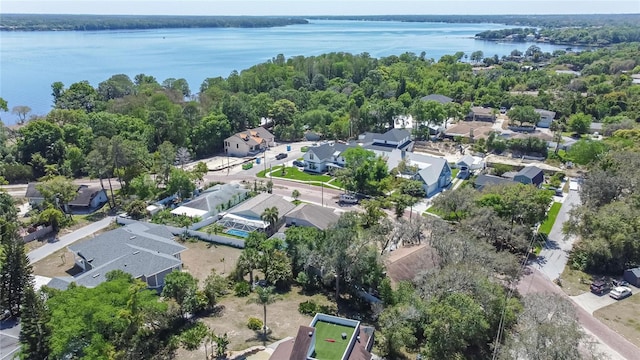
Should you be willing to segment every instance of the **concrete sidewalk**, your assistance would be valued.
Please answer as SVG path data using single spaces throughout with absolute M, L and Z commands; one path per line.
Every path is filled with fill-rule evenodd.
M 48 243 L 32 251 L 27 254 L 29 259 L 32 264 L 69 245 L 81 239 L 89 236 L 100 230 L 104 229 L 111 224 L 115 218 L 114 216 L 110 216 L 88 225 L 72 232 L 59 238 L 59 240 L 53 243 Z

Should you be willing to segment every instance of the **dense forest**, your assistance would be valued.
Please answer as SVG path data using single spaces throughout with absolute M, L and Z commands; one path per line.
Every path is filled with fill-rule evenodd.
M 354 15 L 336 16 L 310 16 L 305 18 L 313 19 L 350 20 L 379 21 L 429 22 L 460 23 L 493 23 L 517 26 L 534 27 L 547 27 L 551 28 L 568 27 L 580 27 L 601 26 L 610 25 L 614 23 L 618 25 L 637 25 L 640 20 L 640 14 L 569 14 L 565 15 L 381 15 L 359 16 Z
M 617 25 L 581 27 L 547 28 L 543 28 L 539 30 L 535 28 L 516 28 L 497 30 L 489 30 L 476 34 L 476 38 L 486 40 L 544 42 L 556 44 L 599 46 L 621 43 L 634 42 L 640 41 L 640 27 L 638 24 L 632 25 Z M 527 38 L 532 35 L 534 38 Z
M 129 30 L 140 29 L 177 28 L 253 28 L 283 26 L 297 24 L 306 24 L 307 20 L 300 18 L 232 16 L 137 16 L 115 15 L 58 15 L 36 14 L 3 14 L 0 18 L 0 31 L 64 31 Z

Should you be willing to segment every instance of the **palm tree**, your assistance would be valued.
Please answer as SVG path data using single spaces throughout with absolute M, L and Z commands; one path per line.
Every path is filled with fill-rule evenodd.
M 275 231 L 275 227 L 278 221 L 279 217 L 278 209 L 274 206 L 275 207 L 266 208 L 261 215 L 261 219 L 264 221 L 269 223 L 269 227 L 270 231 Z
M 278 299 L 274 293 L 274 289 L 272 286 L 266 287 L 262 287 L 258 286 L 256 290 L 256 296 L 250 299 L 249 299 L 248 303 L 258 304 L 263 306 L 263 343 L 267 344 L 266 343 L 267 335 L 267 305 L 274 303 Z

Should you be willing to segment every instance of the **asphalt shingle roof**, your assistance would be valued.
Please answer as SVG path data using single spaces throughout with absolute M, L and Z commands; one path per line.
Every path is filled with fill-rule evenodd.
M 299 219 L 304 220 L 312 224 L 317 228 L 323 230 L 327 229 L 331 225 L 337 222 L 340 216 L 334 212 L 331 208 L 322 207 L 317 205 L 305 203 L 302 203 L 293 210 L 286 214 L 286 219 Z
M 265 209 L 270 208 L 275 206 L 278 210 L 278 214 L 279 218 L 283 218 L 286 214 L 295 208 L 295 205 L 280 196 L 274 194 L 262 193 L 254 197 L 245 201 L 244 202 L 229 210 L 228 213 L 238 216 L 255 219 L 260 219 L 261 216 Z
M 328 144 L 323 144 L 315 147 L 311 147 L 308 151 L 313 153 L 319 160 L 333 160 L 333 155 L 337 152 L 341 154 L 343 152 L 347 149 L 354 146 L 352 146 L 340 143 L 326 143 Z
M 541 173 L 543 173 L 543 171 L 539 168 L 535 166 L 526 166 L 517 173 L 516 176 L 524 176 L 530 179 L 533 179 Z
M 452 102 L 454 100 L 451 98 L 443 95 L 435 94 L 431 94 L 421 98 L 422 101 L 436 101 L 442 104 L 444 104 Z

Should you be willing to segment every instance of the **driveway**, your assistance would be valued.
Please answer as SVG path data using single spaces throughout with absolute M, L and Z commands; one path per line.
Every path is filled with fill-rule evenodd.
M 19 349 L 19 341 L 20 325 L 14 320 L 8 321 L 0 322 L 0 360 L 7 360 L 12 359 L 16 356 Z
M 563 271 L 567 263 L 569 253 L 576 239 L 575 236 L 566 237 L 562 232 L 562 227 L 565 221 L 569 220 L 569 211 L 575 206 L 580 206 L 580 199 L 578 191 L 570 191 L 566 196 L 563 202 L 555 222 L 549 234 L 547 243 L 535 261 L 537 268 L 551 280 L 557 279 Z
M 606 293 L 602 295 L 598 295 L 588 292 L 577 296 L 570 297 L 573 301 L 584 309 L 591 314 L 592 314 L 597 310 L 617 302 L 618 301 L 612 298 Z
M 28 257 L 31 263 L 34 263 L 48 256 L 58 250 L 62 249 L 75 242 L 109 226 L 114 219 L 112 215 L 99 221 L 92 223 L 69 234 L 60 237 L 58 241 L 52 243 L 48 243 L 28 253 Z

